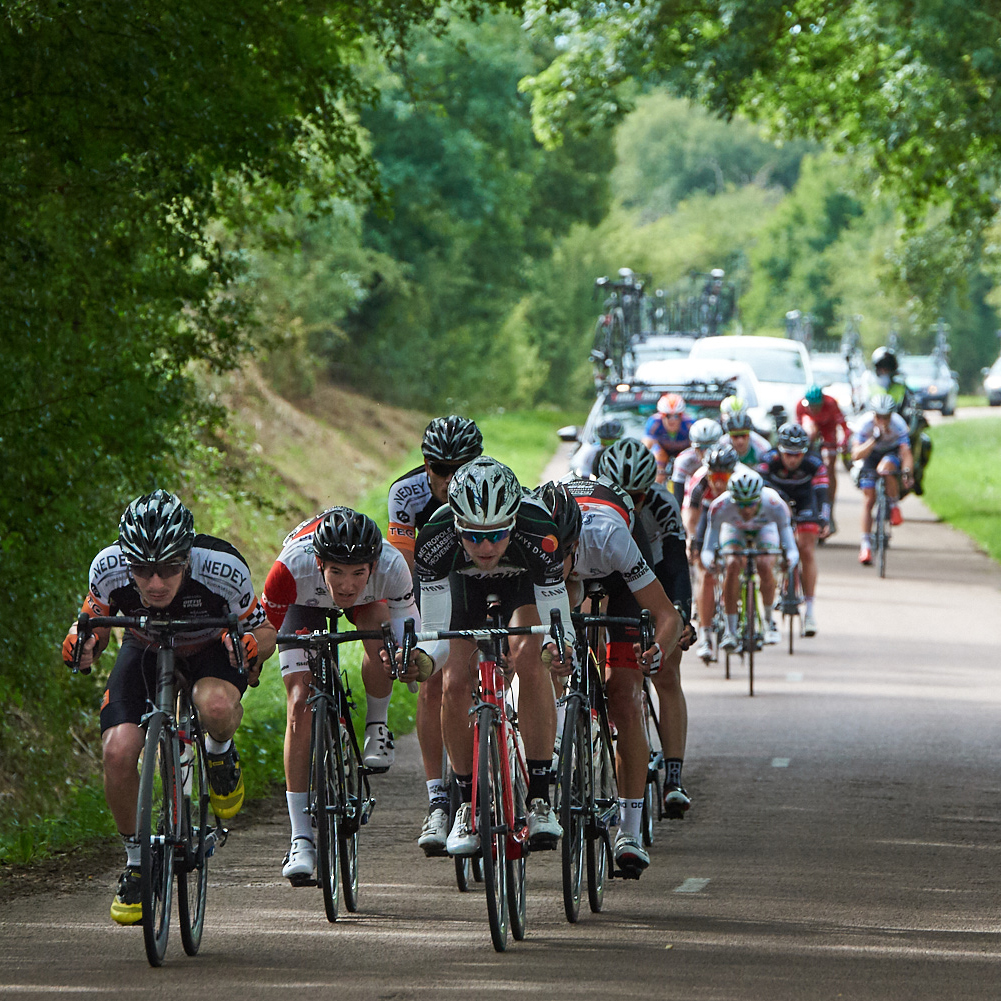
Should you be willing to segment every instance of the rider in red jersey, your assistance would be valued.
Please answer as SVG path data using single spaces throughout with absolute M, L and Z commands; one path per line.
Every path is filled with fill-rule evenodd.
M 820 448 L 828 476 L 828 499 L 831 511 L 828 535 L 834 534 L 836 527 L 833 515 L 837 484 L 835 473 L 835 463 L 839 453 L 847 451 L 851 434 L 839 405 L 833 397 L 824 393 L 820 385 L 812 384 L 796 406 L 796 420 L 808 434 L 813 445 Z

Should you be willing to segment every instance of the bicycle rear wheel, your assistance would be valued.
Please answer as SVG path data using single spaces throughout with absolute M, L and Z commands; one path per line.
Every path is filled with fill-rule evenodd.
M 877 537 L 878 567 L 880 578 L 886 578 L 886 565 L 889 536 L 889 502 L 885 490 L 885 484 L 881 482 L 878 492 Z
M 560 823 L 564 831 L 561 847 L 562 887 L 565 914 L 569 922 L 575 923 L 579 916 L 584 860 L 586 818 L 588 811 L 588 793 L 587 768 L 590 755 L 589 724 L 582 711 L 583 704 L 578 695 L 567 699 L 558 767 L 556 797 Z
M 757 621 L 756 592 L 755 581 L 753 577 L 749 577 L 746 582 L 744 591 L 745 607 L 744 623 L 745 627 L 744 638 L 744 644 L 748 659 L 749 683 L 749 695 L 753 697 L 754 693 L 754 656 L 757 643 Z
M 526 869 L 526 854 L 523 850 L 518 858 L 508 858 L 506 862 L 507 878 L 507 894 L 511 934 L 516 941 L 525 939 L 527 924 Z
M 187 955 L 194 956 L 198 952 L 203 930 L 206 904 L 209 849 L 214 840 L 214 832 L 209 824 L 209 794 L 207 770 L 202 734 L 186 696 L 181 695 L 178 720 L 188 720 L 185 730 L 190 739 L 189 760 L 182 760 L 180 784 L 184 792 L 182 801 L 184 812 L 182 819 L 184 856 L 180 863 L 177 879 L 178 913 L 182 943 Z
M 326 915 L 330 922 L 337 921 L 340 899 L 338 876 L 339 860 L 339 832 L 340 824 L 338 794 L 337 750 L 335 746 L 336 720 L 327 707 L 325 701 L 315 702 L 312 725 L 313 767 L 312 772 L 314 812 L 317 835 L 317 880 L 321 887 Z
M 154 712 L 148 721 L 138 799 L 138 833 L 141 851 L 141 884 L 142 922 L 146 952 L 150 965 L 157 967 L 161 965 L 166 951 L 169 929 L 177 820 L 174 805 L 178 800 L 174 783 L 173 741 L 162 712 Z
M 349 912 L 357 912 L 359 879 L 358 868 L 358 845 L 364 793 L 360 762 L 356 753 L 352 734 L 348 729 L 351 723 L 340 716 L 338 724 L 339 745 L 338 752 L 338 771 L 339 801 L 344 807 L 338 830 L 341 882 L 344 903 Z
M 508 935 L 508 919 L 506 849 L 507 831 L 503 815 L 503 788 L 501 752 L 492 707 L 480 708 L 477 718 L 478 761 L 477 790 L 475 807 L 477 828 L 479 833 L 489 922 L 492 941 L 496 951 L 506 951 Z

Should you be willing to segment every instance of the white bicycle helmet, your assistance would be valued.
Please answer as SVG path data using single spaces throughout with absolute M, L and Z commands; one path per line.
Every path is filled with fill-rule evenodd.
M 459 528 L 477 529 L 486 527 L 504 528 L 513 526 L 523 495 L 522 489 L 514 473 L 510 468 L 489 456 L 482 455 L 459 468 L 448 486 L 448 502 Z
M 884 393 L 876 395 L 872 400 L 871 405 L 872 412 L 876 415 L 883 416 L 892 415 L 896 409 L 896 402 L 891 395 Z
M 629 493 L 639 493 L 647 490 L 656 479 L 657 471 L 657 463 L 651 451 L 640 441 L 634 438 L 623 438 L 608 446 L 600 455 L 597 468 L 598 475 L 606 477 Z
M 716 421 L 710 418 L 702 418 L 694 423 L 689 433 L 690 442 L 694 447 L 705 449 L 715 444 L 721 438 L 723 433 L 721 425 Z
M 762 476 L 756 471 L 749 469 L 745 469 L 734 474 L 729 480 L 728 489 L 731 497 L 735 503 L 742 506 L 754 504 L 761 499 L 764 484 Z

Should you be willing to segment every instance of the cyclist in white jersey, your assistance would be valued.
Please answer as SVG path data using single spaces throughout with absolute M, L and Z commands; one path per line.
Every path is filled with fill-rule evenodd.
M 433 419 L 425 429 L 421 446 L 424 463 L 400 477 L 391 485 L 388 497 L 388 522 L 387 541 L 403 554 L 412 575 L 417 534 L 447 500 L 448 486 L 460 466 L 482 454 L 483 448 L 481 432 L 472 420 L 454 414 Z M 445 855 L 448 830 L 449 794 L 442 775 L 443 743 L 441 732 L 442 672 L 438 671 L 420 686 L 416 710 L 416 730 L 422 755 L 428 799 L 428 810 L 417 843 L 429 857 Z
M 286 632 L 328 628 L 327 609 L 339 608 L 359 630 L 376 630 L 389 618 L 398 641 L 402 639 L 404 621 L 410 617 L 419 620 L 410 572 L 401 553 L 383 543 L 381 533 L 371 518 L 345 507 L 334 507 L 302 523 L 285 538 L 281 552 L 266 579 L 262 603 L 273 626 Z M 287 723 L 284 754 L 291 841 L 281 874 L 296 886 L 309 884 L 317 858 L 308 808 L 309 757 L 311 710 L 308 701 L 312 676 L 305 651 L 298 649 L 280 650 L 279 661 L 287 695 Z M 386 723 L 393 682 L 382 664 L 380 641 L 365 639 L 362 672 L 367 702 L 363 761 L 373 771 L 387 771 L 394 759 L 393 736 Z
M 727 491 L 713 502 L 709 510 L 708 525 L 701 553 L 702 564 L 708 570 L 716 563 L 718 550 L 741 548 L 781 548 L 789 566 L 795 566 L 799 559 L 789 508 L 774 489 L 765 486 L 760 473 L 746 469 L 735 473 L 730 479 Z M 733 650 L 737 645 L 738 600 L 743 557 L 727 556 L 723 595 L 727 619 L 727 629 L 721 642 L 723 649 Z M 760 557 L 757 562 L 761 585 L 761 596 L 765 611 L 765 643 L 772 644 L 779 642 L 779 632 L 772 619 L 776 585 L 773 571 L 774 557 Z
M 719 442 L 723 434 L 721 424 L 710 418 L 702 418 L 694 423 L 690 432 L 691 446 L 683 451 L 675 461 L 672 472 L 671 490 L 680 504 L 688 482 L 701 466 L 710 448 Z

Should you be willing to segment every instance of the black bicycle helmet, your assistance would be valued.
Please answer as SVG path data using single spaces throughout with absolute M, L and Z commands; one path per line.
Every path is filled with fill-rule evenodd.
M 147 563 L 162 562 L 186 558 L 190 552 L 195 537 L 193 516 L 174 494 L 162 489 L 158 489 L 131 502 L 121 517 L 119 527 L 119 545 L 128 560 Z
M 777 447 L 780 452 L 795 454 L 801 454 L 807 452 L 809 445 L 809 436 L 802 426 L 794 422 L 789 422 L 782 425 L 777 432 Z
M 722 443 L 713 446 L 706 456 L 706 465 L 710 472 L 732 472 L 739 461 L 739 455 L 730 443 Z
M 338 506 L 326 511 L 317 525 L 313 537 L 313 549 L 321 559 L 343 564 L 370 564 L 378 560 L 382 550 L 383 540 L 379 528 L 371 518 L 348 507 Z
M 729 433 L 753 430 L 753 422 L 750 416 L 746 410 L 733 411 L 723 416 L 723 427 L 726 432 Z
M 448 416 L 435 418 L 428 425 L 424 433 L 421 449 L 424 456 L 428 461 L 462 464 L 482 455 L 483 443 L 482 435 L 475 423 L 470 419 L 453 414 Z
M 556 526 L 559 544 L 564 553 L 579 537 L 582 526 L 582 513 L 579 505 L 564 483 L 557 481 L 551 481 L 540 486 L 531 492 L 531 496 L 540 501 L 550 513 Z
M 621 420 L 615 417 L 606 417 L 595 426 L 595 434 L 598 440 L 603 443 L 616 441 L 621 438 L 624 432 L 624 428 Z
M 874 370 L 878 373 L 880 369 L 884 369 L 891 376 L 897 373 L 898 369 L 898 361 L 895 352 L 884 346 L 880 346 L 872 354 L 871 359 Z

